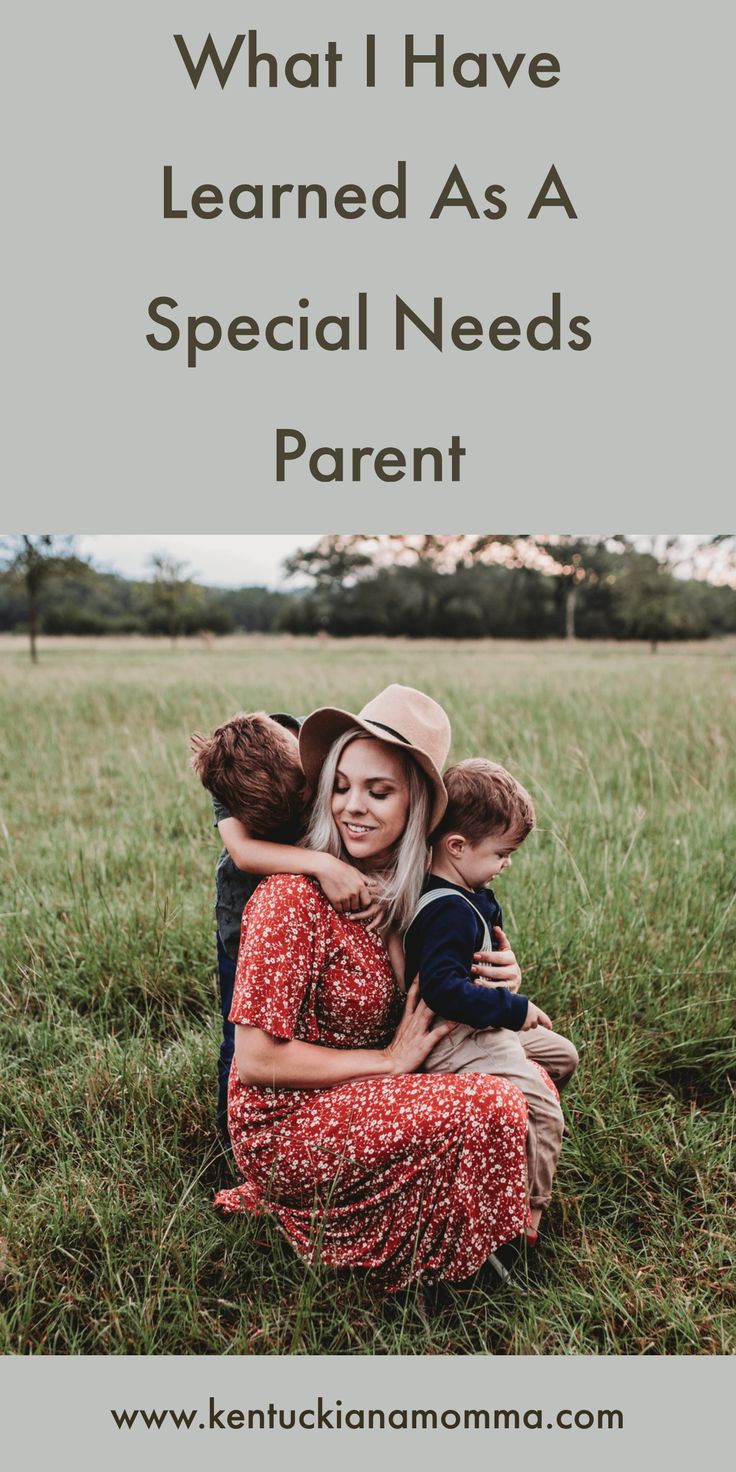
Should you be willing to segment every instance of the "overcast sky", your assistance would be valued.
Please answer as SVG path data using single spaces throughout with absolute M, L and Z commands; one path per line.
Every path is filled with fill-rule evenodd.
M 146 578 L 150 576 L 149 560 L 153 553 L 164 552 L 186 564 L 186 573 L 196 580 L 211 586 L 236 587 L 255 584 L 277 587 L 283 582 L 282 560 L 298 547 L 313 545 L 322 533 L 306 533 L 300 534 L 221 535 L 169 534 L 155 535 L 110 534 L 79 536 L 77 545 L 81 554 L 92 557 L 96 569 L 117 572 L 131 578 Z

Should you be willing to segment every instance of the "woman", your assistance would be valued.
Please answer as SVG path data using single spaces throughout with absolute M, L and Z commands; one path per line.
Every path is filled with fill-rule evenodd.
M 526 1219 L 525 1180 L 526 1106 L 516 1087 L 488 1075 L 417 1074 L 433 1045 L 451 1029 L 452 1023 L 436 1023 L 413 986 L 401 1017 L 397 989 L 383 941 L 375 931 L 332 910 L 315 883 L 300 876 L 274 876 L 260 885 L 244 913 L 231 1020 L 236 1024 L 235 1065 L 230 1081 L 229 1125 L 234 1155 L 245 1182 L 215 1198 L 224 1211 L 269 1211 L 301 1255 L 335 1267 L 365 1267 L 390 1292 L 417 1278 L 463 1279 L 480 1266 L 498 1244 L 521 1232 Z M 392 685 L 357 715 L 329 709 L 312 713 L 301 730 L 300 749 L 306 775 L 317 791 L 306 841 L 345 858 L 381 882 L 387 925 L 405 926 L 414 908 L 426 867 L 427 837 L 447 806 L 440 771 L 450 746 L 449 722 L 439 706 L 420 692 Z

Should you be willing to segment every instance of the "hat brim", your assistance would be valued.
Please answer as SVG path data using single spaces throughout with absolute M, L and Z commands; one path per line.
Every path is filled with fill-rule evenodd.
M 312 791 L 316 789 L 323 764 L 330 749 L 336 740 L 348 730 L 363 731 L 374 739 L 396 747 L 411 757 L 426 775 L 432 788 L 433 798 L 430 817 L 429 834 L 435 829 L 444 814 L 448 800 L 442 777 L 434 762 L 423 750 L 396 736 L 380 725 L 338 708 L 324 707 L 313 712 L 304 720 L 299 733 L 299 747 L 302 766 Z

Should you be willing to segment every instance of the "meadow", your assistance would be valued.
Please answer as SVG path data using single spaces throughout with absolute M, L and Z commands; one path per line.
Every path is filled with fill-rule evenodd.
M 0 985 L 2 1172 L 0 1199 L 1 1350 L 7 1353 L 718 1354 L 736 1348 L 736 1296 L 732 1263 L 734 1192 L 734 875 L 736 871 L 733 649 L 723 644 L 662 647 L 654 657 L 645 646 L 252 639 L 201 644 L 47 641 L 34 670 L 19 640 L 0 641 Z M 214 1191 L 234 1176 L 213 1124 L 218 1037 L 211 880 L 218 847 L 206 796 L 188 769 L 188 738 L 241 708 L 308 710 L 322 703 L 354 709 L 392 680 L 420 686 L 446 705 L 454 728 L 453 757 L 487 753 L 509 766 L 535 796 L 540 826 L 497 887 L 528 991 L 578 1044 L 582 1066 L 565 1099 L 569 1128 L 537 1266 L 524 1288 L 501 1288 L 487 1268 L 466 1284 L 385 1300 L 360 1279 L 304 1266 L 267 1221 L 219 1218 L 210 1205 Z

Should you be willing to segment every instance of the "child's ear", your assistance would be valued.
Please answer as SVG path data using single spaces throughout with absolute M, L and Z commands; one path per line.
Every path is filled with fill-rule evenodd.
M 459 834 L 451 833 L 445 836 L 444 841 L 445 846 L 450 855 L 455 859 L 461 858 L 463 854 L 466 844 L 465 837 Z

